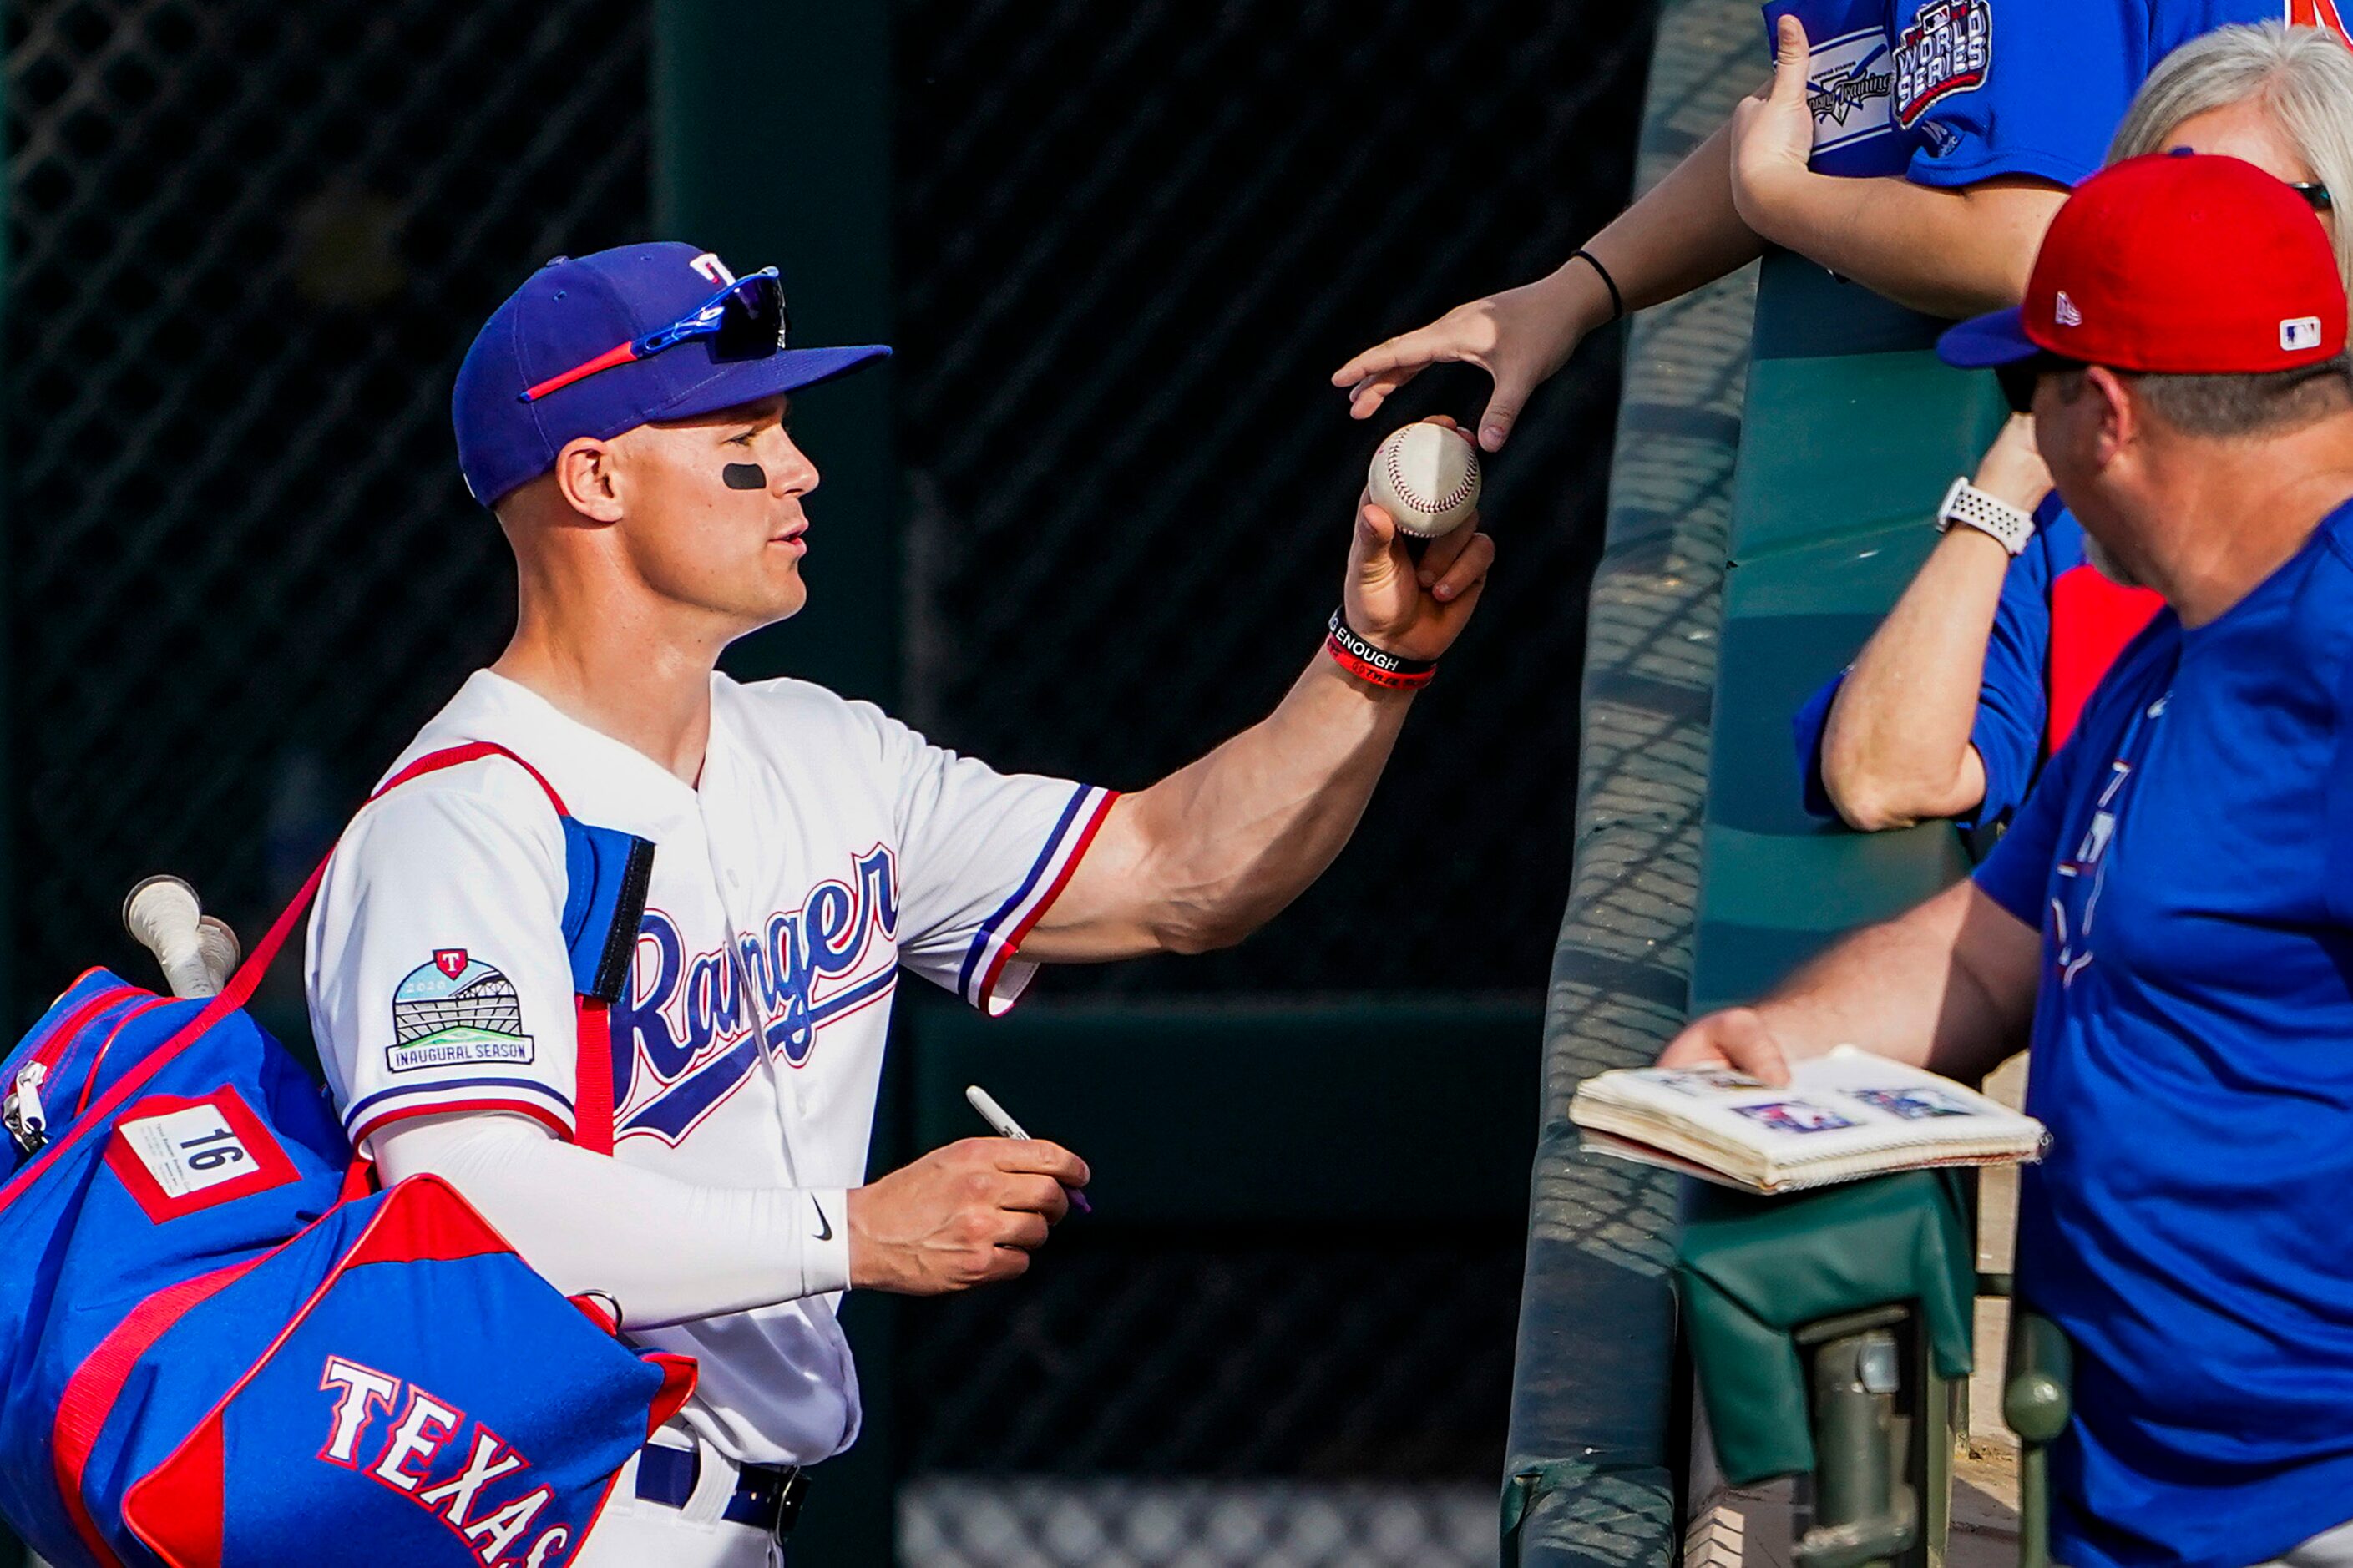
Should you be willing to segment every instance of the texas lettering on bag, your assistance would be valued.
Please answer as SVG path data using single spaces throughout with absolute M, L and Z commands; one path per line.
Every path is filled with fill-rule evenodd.
M 530 1462 L 485 1426 L 473 1422 L 470 1442 L 453 1442 L 469 1425 L 465 1413 L 438 1401 L 421 1388 L 353 1361 L 331 1355 L 325 1362 L 320 1389 L 336 1394 L 319 1459 L 344 1468 L 403 1494 L 463 1537 L 483 1563 L 498 1568 L 554 1568 L 570 1540 L 571 1529 L 559 1523 L 543 1531 L 519 1560 L 504 1557 L 532 1529 L 554 1495 L 543 1484 L 515 1493 L 531 1473 Z M 446 1479 L 435 1479 L 433 1465 L 445 1447 L 468 1457 Z M 509 1497 L 494 1506 L 486 1493 Z

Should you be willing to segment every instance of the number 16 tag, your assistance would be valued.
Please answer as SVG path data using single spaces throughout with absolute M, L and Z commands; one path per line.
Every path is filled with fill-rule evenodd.
M 121 1114 L 106 1156 L 110 1168 L 156 1224 L 296 1180 L 297 1173 L 274 1139 L 235 1089 L 225 1087 L 197 1100 L 156 1095 L 139 1101 Z

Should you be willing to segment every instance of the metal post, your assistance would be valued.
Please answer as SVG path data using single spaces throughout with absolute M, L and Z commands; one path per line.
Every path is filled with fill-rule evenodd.
M 773 263 L 783 268 L 794 341 L 807 345 L 891 341 L 891 7 L 797 0 L 656 0 L 653 76 L 655 216 L 659 236 L 716 250 L 741 272 Z M 893 461 L 889 365 L 809 392 L 793 409 L 794 435 L 823 472 L 821 489 L 810 501 L 809 605 L 792 621 L 748 638 L 728 656 L 727 668 L 743 679 L 790 674 L 888 705 L 897 697 L 899 590 L 898 485 Z M 895 1562 L 893 1472 L 889 1428 L 892 1302 L 876 1298 L 857 1300 L 845 1319 L 860 1373 L 867 1430 L 849 1454 L 818 1466 L 793 1550 L 797 1564 L 881 1564 Z
M 1903 1476 L 1911 1436 L 1896 1411 L 1902 1384 L 1897 1337 L 1883 1325 L 1831 1338 L 1814 1352 L 1813 1382 L 1816 1457 L 1813 1523 L 1797 1546 L 1796 1560 L 1806 1568 L 1887 1568 L 1889 1560 L 1916 1545 L 1918 1535 L 1917 1495 Z
M 795 342 L 816 344 L 891 341 L 891 7 L 879 5 L 827 5 L 804 0 L 657 0 L 654 89 L 656 222 L 661 235 L 716 250 L 740 271 L 775 263 L 783 268 Z M 794 409 L 794 434 L 820 467 L 824 482 L 810 504 L 809 606 L 789 623 L 750 637 L 728 658 L 730 670 L 745 679 L 789 673 L 887 706 L 898 696 L 899 493 L 892 450 L 889 364 L 808 392 Z

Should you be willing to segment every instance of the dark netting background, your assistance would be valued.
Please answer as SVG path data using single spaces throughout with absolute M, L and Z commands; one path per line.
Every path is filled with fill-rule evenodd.
M 899 8 L 898 380 L 912 497 L 908 683 L 913 717 L 945 742 L 1005 763 L 1128 787 L 1147 783 L 1268 710 L 1311 653 L 1338 594 L 1352 503 L 1379 435 L 1424 411 L 1475 419 L 1487 383 L 1467 368 L 1425 376 L 1368 426 L 1351 424 L 1324 377 L 1355 351 L 1473 295 L 1547 271 L 1624 203 L 1651 26 L 1648 5 L 1434 5 L 1420 0 L 1274 0 L 1108 5 L 1097 0 L 925 0 Z M 1585 593 L 1601 527 L 1619 363 L 1611 333 L 1543 394 L 1489 479 L 1484 505 L 1502 555 L 1488 603 L 1419 709 L 1357 839 L 1332 873 L 1271 929 L 1234 952 L 1057 976 L 1054 990 L 1531 990 L 1542 984 L 1569 873 Z
M 1449 1477 L 1491 1483 L 1502 1469 L 1502 1417 L 1509 1392 L 1522 1236 L 1516 1229 L 1406 1238 L 1377 1229 L 1359 1235 L 1325 1232 L 1306 1251 L 1297 1233 L 1250 1236 L 1153 1233 L 1094 1237 L 1069 1232 L 1039 1256 L 1018 1289 L 905 1304 L 899 1366 L 902 1443 L 912 1469 L 1420 1480 Z
M 151 973 L 119 931 L 118 900 L 140 874 L 180 870 L 250 939 L 382 767 L 463 677 L 501 646 L 512 612 L 503 543 L 457 478 L 446 406 L 454 365 L 480 319 L 540 260 L 640 236 L 649 226 L 648 9 L 639 0 L 415 0 L 386 5 L 288 5 L 280 0 L 18 0 L 6 14 L 12 287 L 6 346 L 8 558 L 16 853 L 15 989 L 19 1014 L 37 1008 L 81 966 L 100 960 Z

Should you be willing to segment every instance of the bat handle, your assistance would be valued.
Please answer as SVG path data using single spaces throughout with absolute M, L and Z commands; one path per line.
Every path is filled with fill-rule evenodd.
M 214 995 L 219 989 L 206 962 L 200 933 L 201 907 L 191 885 L 177 877 L 164 875 L 147 878 L 133 887 L 123 903 L 125 931 L 155 956 L 173 995 L 184 998 Z

